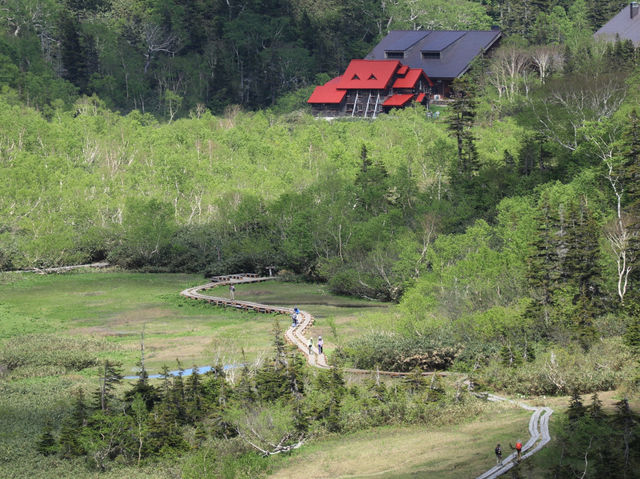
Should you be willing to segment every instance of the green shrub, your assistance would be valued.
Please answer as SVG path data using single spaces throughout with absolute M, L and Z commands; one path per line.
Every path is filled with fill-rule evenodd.
M 11 371 L 19 370 L 24 377 L 24 372 L 41 368 L 57 371 L 61 368 L 78 371 L 98 364 L 96 353 L 106 349 L 106 344 L 100 340 L 68 337 L 44 334 L 33 334 L 10 339 L 5 341 L 0 351 L 0 363 Z
M 538 356 L 535 361 L 513 368 L 505 368 L 497 358 L 479 373 L 479 382 L 491 387 L 516 393 L 540 395 L 563 395 L 576 391 L 582 394 L 598 391 L 614 389 L 622 384 L 630 377 L 634 365 L 633 356 L 619 338 L 610 338 L 597 343 L 586 353 L 578 346 L 565 348 L 557 346 Z
M 435 343 L 425 336 L 406 336 L 394 333 L 378 332 L 363 336 L 353 341 L 345 347 L 344 352 L 346 357 L 354 367 L 364 369 L 374 369 L 379 368 L 383 370 L 408 372 L 417 367 L 425 371 L 447 369 L 462 350 L 460 346 L 452 344 L 447 345 Z

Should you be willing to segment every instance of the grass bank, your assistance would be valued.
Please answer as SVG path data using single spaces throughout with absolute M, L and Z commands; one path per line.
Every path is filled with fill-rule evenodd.
M 494 465 L 495 457 L 492 451 L 498 441 L 505 446 L 519 437 L 527 437 L 529 413 L 515 406 L 495 405 L 479 417 L 459 424 L 434 427 L 385 427 L 332 438 L 310 445 L 284 461 L 282 467 L 270 477 L 281 479 L 302 477 L 346 479 L 357 478 L 374 478 L 399 479 L 423 477 L 436 477 L 440 479 L 458 479 L 464 477 L 475 477 Z

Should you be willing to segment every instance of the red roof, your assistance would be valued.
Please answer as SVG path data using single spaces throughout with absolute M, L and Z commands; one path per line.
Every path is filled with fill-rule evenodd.
M 346 90 L 337 90 L 336 86 L 340 77 L 337 77 L 324 85 L 316 87 L 307 102 L 311 104 L 337 104 L 341 103 L 347 93 Z
M 415 96 L 412 94 L 397 94 L 390 97 L 384 101 L 383 106 L 398 107 L 402 107 L 411 100 Z
M 420 103 L 424 101 L 426 95 L 424 94 L 426 93 L 421 93 L 419 94 L 418 94 L 415 100 L 416 102 Z
M 398 78 L 394 83 L 393 88 L 414 88 L 419 79 L 422 77 L 427 81 L 430 86 L 433 86 L 433 82 L 429 79 L 422 69 L 410 69 L 406 75 L 402 78 Z
M 383 89 L 388 87 L 396 71 L 402 64 L 396 60 L 352 60 L 347 68 L 340 81 L 338 88 L 343 89 Z
M 398 69 L 397 73 L 398 75 L 403 76 L 409 71 L 409 66 L 405 65 L 403 65 Z

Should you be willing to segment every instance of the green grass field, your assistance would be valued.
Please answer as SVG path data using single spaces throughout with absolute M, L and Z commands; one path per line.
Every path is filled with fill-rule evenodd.
M 509 441 L 514 442 L 517 437 L 528 437 L 527 429 L 530 413 L 513 406 L 495 405 L 479 417 L 461 424 L 432 427 L 386 427 L 320 441 L 307 447 L 286 460 L 280 469 L 271 476 L 278 479 L 291 479 L 299 477 L 328 478 L 372 478 L 401 479 L 431 477 L 441 479 L 473 478 L 495 465 L 493 450 L 497 442 L 501 442 L 507 451 Z
M 195 275 L 169 274 L 104 273 L 99 272 L 44 276 L 5 274 L 0 289 L 0 340 L 11 340 L 30 334 L 62 334 L 76 337 L 100 339 L 107 344 L 96 353 L 102 358 L 114 359 L 123 362 L 126 373 L 134 371 L 140 355 L 140 337 L 144 329 L 146 365 L 150 373 L 157 372 L 164 363 L 172 367 L 178 358 L 185 367 L 223 362 L 228 365 L 242 361 L 242 350 L 250 361 L 267 353 L 271 345 L 272 316 L 216 307 L 182 298 L 178 294 L 184 288 L 206 282 L 203 278 Z M 364 316 L 376 317 L 372 312 L 389 310 L 386 305 L 330 295 L 322 286 L 303 284 L 287 284 L 274 281 L 260 284 L 238 285 L 237 298 L 277 305 L 291 306 L 296 305 L 311 312 L 318 319 L 311 335 L 324 335 L 329 340 L 328 349 L 332 349 L 330 323 L 335 324 L 339 337 L 351 337 L 361 331 Z M 227 296 L 226 288 L 210 290 L 209 294 Z M 290 319 L 281 315 L 281 326 L 285 329 Z
M 134 372 L 139 358 L 140 334 L 144 327 L 147 370 L 154 374 L 164 363 L 173 369 L 177 357 L 184 366 L 240 362 L 243 349 L 249 361 L 270 353 L 273 316 L 227 309 L 181 298 L 178 293 L 184 288 L 206 282 L 201 276 L 180 274 L 147 274 L 112 272 L 92 272 L 48 276 L 9 274 L 0 275 L 0 351 L 0 356 L 10 350 L 19 355 L 21 347 L 26 349 L 27 364 L 0 379 L 0 478 L 102 477 L 180 477 L 180 462 L 164 462 L 142 469 L 116 469 L 104 475 L 90 472 L 82 461 L 67 461 L 35 454 L 35 443 L 46 421 L 60 422 L 68 410 L 72 392 L 81 386 L 88 394 L 98 388 L 98 366 L 70 371 L 58 366 L 59 355 L 55 347 L 65 347 L 64 355 L 82 358 L 86 355 L 123 361 L 125 373 Z M 422 477 L 454 478 L 475 476 L 493 465 L 493 448 L 496 442 L 508 443 L 518 436 L 527 437 L 528 412 L 511 406 L 487 406 L 487 412 L 460 424 L 423 427 L 386 427 L 312 442 L 288 457 L 273 458 L 273 477 L 363 477 L 401 478 Z M 312 313 L 317 320 L 309 334 L 324 336 L 328 348 L 373 329 L 393 329 L 398 318 L 394 306 L 332 295 L 321 285 L 273 282 L 238 285 L 235 298 L 288 307 L 297 306 Z M 222 288 L 208 292 L 213 295 L 226 296 L 229 290 Z M 290 318 L 282 317 L 281 327 L 287 327 Z M 525 477 L 537 477 L 532 471 Z
M 207 282 L 201 276 L 181 274 L 148 274 L 113 272 L 77 272 L 48 276 L 10 273 L 0 274 L 0 358 L 7 353 L 22 358 L 26 363 L 3 378 L 0 370 L 0 478 L 93 477 L 83 464 L 40 456 L 34 452 L 35 443 L 46 421 L 59 422 L 68 410 L 71 392 L 81 387 L 89 395 L 98 388 L 99 366 L 70 371 L 59 365 L 69 357 L 108 359 L 122 361 L 125 375 L 135 373 L 140 356 L 140 335 L 144 328 L 146 365 L 149 373 L 157 373 L 164 364 L 174 369 L 179 358 L 183 366 L 238 363 L 242 361 L 242 350 L 250 361 L 270 353 L 272 340 L 273 316 L 222 308 L 183 298 L 178 294 L 182 289 Z M 388 310 L 386 305 L 333 296 L 320 286 L 305 284 L 287 284 L 274 282 L 238 286 L 237 298 L 287 306 L 297 305 L 315 315 L 318 323 L 311 334 L 324 334 L 329 339 L 332 321 L 340 337 L 356 334 L 370 315 L 377 322 L 378 312 Z M 175 467 L 163 464 L 144 472 L 127 469 L 127 477 L 176 477 Z M 209 293 L 224 296 L 228 294 L 226 287 Z M 289 323 L 289 317 L 281 317 L 281 325 L 284 329 Z M 122 477 L 119 471 L 110 477 Z

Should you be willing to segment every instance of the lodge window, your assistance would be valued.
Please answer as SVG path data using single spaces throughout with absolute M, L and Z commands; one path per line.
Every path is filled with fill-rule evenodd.
M 425 59 L 440 59 L 440 52 L 438 51 L 422 51 L 422 58 Z
M 402 51 L 385 51 L 385 54 L 386 58 L 391 59 L 400 59 L 404 58 L 404 52 Z

